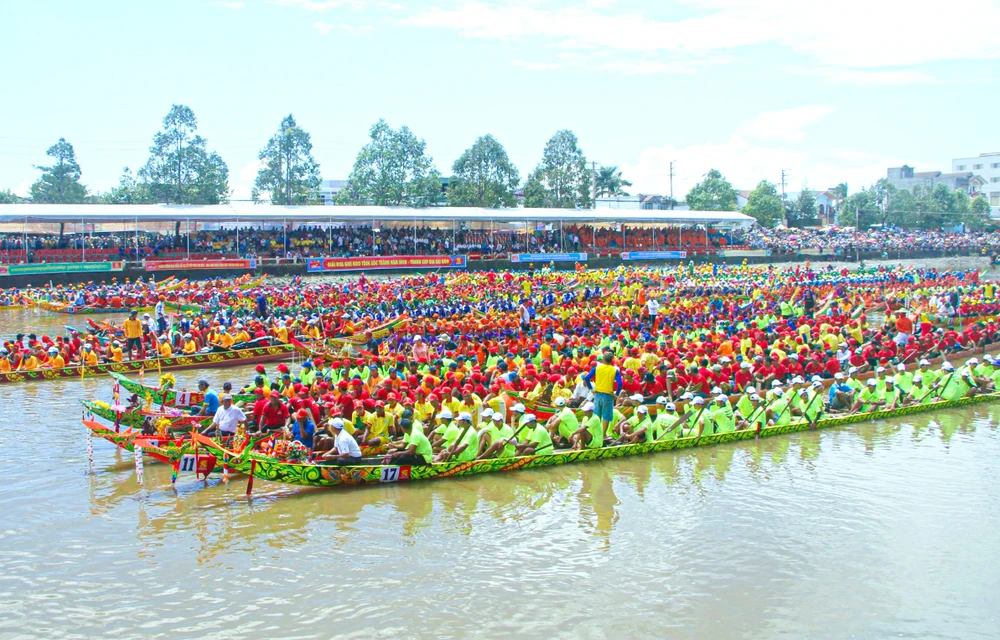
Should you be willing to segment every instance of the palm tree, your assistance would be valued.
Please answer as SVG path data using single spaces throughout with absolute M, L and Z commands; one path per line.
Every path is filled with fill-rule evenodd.
M 617 166 L 601 166 L 598 170 L 596 176 L 596 193 L 598 197 L 622 197 L 631 195 L 623 189 L 633 184 L 622 177 L 622 173 Z

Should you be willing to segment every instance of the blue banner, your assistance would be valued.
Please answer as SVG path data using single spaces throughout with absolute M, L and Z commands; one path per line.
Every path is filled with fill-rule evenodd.
M 544 262 L 565 262 L 588 261 L 588 253 L 553 253 L 549 254 L 543 253 L 541 254 L 511 254 L 511 261 L 515 263 Z
M 621 259 L 624 261 L 647 260 L 679 259 L 683 259 L 687 258 L 687 251 L 633 251 L 631 252 L 621 252 Z

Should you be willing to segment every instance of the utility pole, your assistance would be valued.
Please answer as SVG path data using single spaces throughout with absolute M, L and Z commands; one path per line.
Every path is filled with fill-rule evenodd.
M 670 161 L 669 166 L 670 195 L 669 209 L 674 209 L 674 198 L 673 183 L 673 179 L 675 175 L 674 166 L 674 161 Z
M 592 208 L 596 210 L 597 206 L 596 202 L 597 196 L 596 171 L 596 162 L 592 160 L 592 184 L 593 200 L 593 204 Z
M 782 169 L 781 174 L 781 184 L 782 198 L 783 216 L 783 222 L 786 227 L 788 226 L 787 211 L 787 205 L 785 191 L 787 173 L 789 173 L 789 171 L 785 169 Z

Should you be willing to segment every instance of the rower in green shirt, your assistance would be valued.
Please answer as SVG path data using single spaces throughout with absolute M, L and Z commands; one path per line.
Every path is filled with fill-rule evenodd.
M 708 409 L 709 419 L 712 425 L 712 433 L 726 433 L 735 431 L 736 424 L 736 420 L 734 412 L 728 402 L 728 398 L 724 394 L 720 394 L 715 397 L 713 405 Z
M 708 421 L 707 409 L 703 398 L 696 397 L 691 400 L 690 406 L 686 412 L 686 426 L 683 433 L 683 437 L 699 437 L 705 434 L 705 427 Z
M 621 438 L 622 444 L 632 444 L 644 442 L 652 442 L 654 435 L 653 423 L 648 414 L 648 407 L 641 405 L 636 408 L 635 416 L 633 416 L 634 422 L 630 421 L 630 427 L 627 433 L 624 433 Z
M 750 395 L 750 409 L 743 419 L 738 424 L 738 429 L 750 429 L 757 430 L 766 426 L 767 420 L 767 409 L 759 395 L 755 393 Z
M 654 436 L 656 440 L 666 440 L 675 439 L 681 437 L 682 431 L 682 427 L 679 423 L 681 416 L 677 413 L 675 404 L 667 401 L 667 397 L 661 397 L 657 399 L 657 404 L 663 408 L 658 411 L 654 425 Z
M 930 361 L 926 359 L 921 359 L 919 362 L 919 368 L 917 372 L 922 376 L 924 385 L 929 388 L 934 387 L 940 376 L 939 372 L 930 368 Z
M 603 435 L 602 422 L 599 416 L 594 415 L 595 406 L 593 402 L 588 401 L 582 406 L 583 416 L 580 428 L 572 435 L 572 448 L 575 450 L 599 448 L 603 446 Z
M 937 400 L 935 391 L 931 388 L 923 384 L 923 378 L 920 373 L 916 373 L 913 377 L 913 385 L 909 393 L 905 399 L 903 404 L 921 404 L 919 405 L 929 404 Z
M 424 435 L 422 431 L 416 427 L 414 422 L 408 418 L 404 418 L 399 424 L 404 431 L 409 429 L 409 433 L 405 433 L 401 443 L 390 443 L 390 451 L 383 461 L 384 464 L 419 464 L 420 459 L 426 464 L 430 464 L 433 459 L 433 449 L 430 442 Z
M 533 428 L 526 428 L 516 447 L 516 455 L 544 455 L 552 453 L 553 443 L 549 433 L 545 426 L 536 422 Z
M 864 412 L 870 412 L 875 410 L 884 405 L 884 397 L 882 393 L 878 391 L 877 382 L 874 378 L 869 378 L 864 389 L 857 395 L 854 406 L 850 412 L 854 413 L 859 411 Z
M 579 421 L 571 408 L 565 406 L 566 402 L 564 398 L 558 396 L 553 403 L 560 410 L 548 419 L 545 425 L 551 437 L 558 442 L 568 445 L 573 435 L 580 427 Z
M 780 426 L 790 424 L 791 420 L 791 414 L 789 402 L 784 393 L 780 388 L 774 389 L 775 399 L 769 403 L 767 408 L 768 418 L 768 424 L 774 426 Z
M 906 366 L 903 362 L 897 365 L 897 373 L 893 376 L 893 381 L 896 387 L 908 395 L 913 385 L 913 375 L 906 371 Z

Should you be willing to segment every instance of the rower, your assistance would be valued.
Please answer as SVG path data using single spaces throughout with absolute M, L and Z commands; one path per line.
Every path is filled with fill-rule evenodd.
M 338 417 L 330 420 L 330 425 L 333 430 L 335 435 L 334 442 L 334 449 L 322 456 L 322 461 L 326 463 L 341 465 L 352 465 L 360 463 L 362 456 L 360 448 L 352 436 L 344 430 L 344 422 L 342 418 Z
M 913 385 L 909 393 L 902 403 L 908 405 L 916 404 L 920 405 L 929 404 L 937 400 L 935 391 L 931 388 L 924 385 L 924 378 L 919 372 L 913 375 Z
M 736 427 L 736 422 L 734 412 L 728 401 L 728 397 L 724 394 L 715 395 L 714 404 L 708 411 L 708 416 L 713 426 L 712 433 L 726 433 L 735 431 Z
M 770 426 L 777 426 L 790 424 L 791 420 L 789 401 L 785 397 L 784 391 L 779 388 L 775 390 L 775 399 L 767 405 L 767 424 Z
M 160 358 L 171 358 L 173 354 L 172 348 L 168 340 L 168 336 L 165 334 L 159 336 L 159 350 L 158 348 Z
M 472 426 L 472 415 L 468 412 L 461 412 L 456 422 L 458 433 L 450 445 L 444 448 L 435 459 L 436 462 L 446 462 L 450 461 L 463 462 L 469 462 L 475 459 L 478 452 L 479 435 Z
M 53 369 L 61 369 L 65 367 L 65 361 L 57 348 L 53 346 L 48 349 L 49 358 L 46 364 L 47 367 Z
M 758 431 L 767 425 L 767 410 L 762 402 L 762 398 L 758 394 L 754 393 L 749 396 L 750 408 L 746 416 L 738 424 L 738 430 L 749 429 Z
M 451 442 L 445 444 L 445 437 L 451 428 L 454 432 L 452 435 L 457 438 L 459 434 L 457 429 L 453 429 L 453 425 L 451 423 L 453 416 L 450 410 L 446 408 L 442 408 L 437 415 L 437 425 L 432 431 L 429 438 L 437 451 L 443 446 L 449 446 Z
M 675 403 L 669 402 L 667 397 L 659 396 L 656 403 L 663 408 L 658 410 L 654 426 L 654 436 L 656 440 L 664 440 L 675 439 L 679 437 L 682 431 L 680 424 L 681 417 L 677 412 Z
M 639 405 L 635 411 L 636 422 L 630 424 L 630 428 L 628 432 L 621 435 L 621 444 L 633 444 L 641 442 L 652 442 L 654 434 L 653 424 L 648 414 L 648 408 L 644 405 Z
M 551 453 L 553 443 L 549 433 L 545 426 L 537 422 L 537 420 L 531 420 L 528 426 L 522 434 L 524 438 L 519 438 L 519 442 L 516 446 L 516 455 L 536 455 L 540 453 Z M 564 399 L 560 397 L 559 399 L 565 403 Z
M 516 445 L 505 441 L 513 437 L 516 430 L 510 425 L 504 424 L 502 416 L 494 413 L 490 425 L 484 427 L 480 434 L 480 450 L 479 459 L 513 457 L 516 453 Z M 535 415 L 526 413 L 524 425 L 528 425 L 535 421 Z M 533 428 L 534 424 L 525 427 L 525 429 Z
M 202 431 L 202 435 L 208 435 L 213 432 L 219 437 L 229 437 L 235 435 L 239 424 L 245 421 L 246 417 L 241 409 L 233 405 L 233 397 L 228 394 L 224 394 L 221 399 L 221 406 L 218 407 L 215 413 L 211 424 Z
M 403 417 L 400 426 L 405 432 L 401 442 L 390 445 L 391 449 L 388 455 L 384 458 L 383 463 L 400 465 L 419 466 L 430 464 L 433 460 L 433 450 L 430 442 L 423 433 L 418 422 L 414 421 L 409 417 Z
M 849 410 L 854 405 L 854 390 L 846 381 L 846 376 L 842 373 L 838 372 L 834 377 L 834 381 L 828 390 L 829 404 L 831 411 L 840 412 Z
M 363 445 L 374 447 L 389 443 L 389 432 L 394 430 L 395 415 L 386 412 L 384 403 L 381 401 L 376 401 L 375 411 L 364 415 L 362 419 L 365 429 L 361 437 L 361 441 Z
M 877 382 L 875 378 L 869 378 L 866 382 L 866 388 L 861 391 L 857 396 L 854 405 L 851 410 L 851 413 L 862 412 L 870 412 L 875 410 L 884 405 L 884 398 L 877 389 Z
M 595 404 L 589 400 L 582 405 L 583 417 L 581 421 L 581 425 L 571 437 L 572 449 L 577 450 L 599 448 L 603 446 L 603 426 L 601 418 L 595 414 Z
M 554 402 L 557 412 L 551 416 L 544 426 L 547 429 L 551 439 L 560 446 L 569 446 L 573 435 L 580 427 L 579 421 L 573 410 L 566 406 L 566 400 L 561 397 L 557 397 Z

